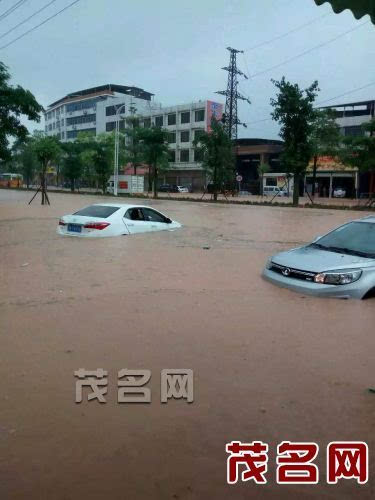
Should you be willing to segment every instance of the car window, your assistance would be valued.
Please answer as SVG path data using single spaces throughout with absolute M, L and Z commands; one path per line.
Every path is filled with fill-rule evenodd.
M 144 214 L 145 220 L 148 220 L 154 222 L 159 222 L 164 223 L 166 222 L 166 218 L 161 214 L 157 212 L 152 209 L 148 208 L 142 208 Z
M 118 210 L 121 207 L 105 206 L 96 205 L 92 205 L 85 208 L 74 213 L 73 214 L 73 215 L 77 215 L 89 217 L 107 218 Z
M 342 248 L 371 254 L 375 254 L 375 224 L 362 222 L 352 222 L 339 228 L 324 236 L 318 240 L 318 244 L 324 246 Z
M 126 218 L 130 220 L 145 221 L 144 215 L 141 208 L 130 208 L 132 209 L 128 209 L 124 216 Z

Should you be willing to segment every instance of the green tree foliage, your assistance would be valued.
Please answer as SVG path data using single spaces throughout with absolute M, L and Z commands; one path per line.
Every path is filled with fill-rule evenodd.
M 82 146 L 81 155 L 83 174 L 86 178 L 91 177 L 95 180 L 97 186 L 105 193 L 107 189 L 107 183 L 114 170 L 114 157 L 115 137 L 114 133 L 103 133 L 96 136 L 89 134 L 79 134 L 78 141 Z M 119 141 L 119 165 L 123 164 L 125 160 L 125 149 L 124 144 L 125 140 L 124 135 L 120 134 Z
M 168 141 L 167 143 L 168 134 L 167 130 L 154 126 L 152 127 L 139 129 L 138 137 L 141 142 L 145 161 L 149 166 L 149 191 L 151 191 L 151 181 L 153 184 L 154 199 L 158 197 L 158 179 L 160 171 L 166 170 L 168 167 Z
M 26 183 L 27 189 L 29 189 L 30 185 L 33 181 L 38 170 L 38 161 L 35 152 L 33 148 L 33 143 L 31 138 L 27 136 L 27 139 L 23 141 L 16 141 L 12 148 L 12 155 L 14 162 L 16 166 L 15 170 L 23 175 L 24 182 Z
M 370 15 L 373 24 L 375 24 L 375 0 L 315 0 L 316 5 L 321 5 L 327 2 L 331 4 L 333 9 L 335 13 L 339 13 L 346 9 L 350 9 L 355 17 L 359 19 L 367 14 Z
M 206 173 L 206 177 L 212 182 L 213 188 L 214 200 L 217 200 L 218 191 L 221 191 L 229 183 L 233 183 L 234 173 L 234 166 L 233 147 L 232 142 L 225 131 L 222 124 L 213 118 L 211 125 L 211 132 L 205 132 L 199 135 L 199 139 L 194 141 L 195 147 L 202 159 L 202 167 Z
M 40 180 L 42 195 L 42 205 L 46 204 L 46 174 L 48 165 L 57 160 L 61 154 L 61 145 L 56 137 L 48 136 L 43 132 L 38 131 L 34 133 L 32 140 L 32 148 L 38 162 Z
M 83 171 L 82 147 L 82 143 L 76 142 L 68 142 L 62 145 L 64 153 L 62 160 L 62 173 L 65 179 L 68 179 L 70 183 L 71 191 L 74 192 L 76 186 L 76 182 L 81 178 Z
M 9 141 L 12 137 L 21 141 L 25 140 L 28 134 L 27 128 L 21 124 L 21 115 L 25 116 L 30 120 L 40 122 L 40 114 L 43 109 L 38 103 L 33 95 L 30 91 L 26 90 L 19 86 L 16 87 L 9 85 L 10 75 L 6 66 L 0 62 L 0 161 L 4 161 L 10 159 L 10 154 Z
M 317 80 L 311 86 L 304 90 L 299 88 L 298 84 L 293 84 L 287 81 L 284 76 L 280 81 L 272 80 L 278 91 L 276 99 L 271 98 L 271 104 L 274 110 L 270 116 L 281 125 L 280 136 L 284 142 L 284 148 L 281 158 L 283 164 L 286 171 L 293 174 L 294 180 L 293 205 L 298 205 L 299 197 L 299 187 L 300 181 L 306 170 L 313 153 L 312 145 L 309 139 L 312 132 L 315 115 L 313 104 L 319 90 Z
M 334 111 L 328 109 L 324 110 L 315 110 L 315 116 L 312 125 L 312 129 L 309 138 L 312 150 L 312 157 L 314 162 L 313 167 L 313 178 L 312 195 L 315 196 L 315 190 L 316 176 L 319 156 L 325 155 L 334 156 L 338 156 L 342 136 L 341 136 L 339 127 L 336 122 Z
M 125 135 L 127 139 L 126 144 L 125 159 L 126 163 L 131 163 L 131 165 L 134 169 L 134 174 L 137 175 L 137 168 L 142 161 L 144 157 L 143 144 L 140 139 L 140 135 L 142 130 L 140 127 L 140 121 L 137 116 L 133 115 L 126 118 L 126 124 Z

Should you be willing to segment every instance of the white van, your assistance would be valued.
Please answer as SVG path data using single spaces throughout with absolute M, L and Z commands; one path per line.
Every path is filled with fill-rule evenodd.
M 288 192 L 276 186 L 264 186 L 263 189 L 263 195 L 266 196 L 288 196 Z

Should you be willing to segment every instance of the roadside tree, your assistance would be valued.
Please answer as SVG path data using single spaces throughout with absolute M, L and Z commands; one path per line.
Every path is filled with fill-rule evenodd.
M 293 84 L 287 81 L 284 76 L 280 81 L 272 80 L 278 91 L 276 99 L 271 98 L 271 105 L 274 109 L 271 115 L 273 119 L 279 123 L 281 127 L 279 136 L 284 140 L 284 149 L 281 155 L 281 160 L 286 172 L 293 174 L 294 181 L 293 200 L 293 205 L 297 206 L 299 201 L 299 195 L 300 181 L 305 173 L 309 162 L 313 154 L 312 144 L 309 139 L 312 133 L 315 116 L 315 112 L 313 104 L 319 90 L 317 80 L 311 86 L 304 90 L 299 88 L 298 84 Z
M 194 142 L 195 147 L 202 160 L 202 167 L 206 173 L 206 177 L 213 183 L 213 191 L 214 201 L 217 201 L 218 192 L 224 189 L 226 185 L 233 182 L 234 176 L 234 167 L 233 146 L 232 142 L 225 131 L 222 123 L 213 118 L 211 124 L 211 132 L 202 132 Z

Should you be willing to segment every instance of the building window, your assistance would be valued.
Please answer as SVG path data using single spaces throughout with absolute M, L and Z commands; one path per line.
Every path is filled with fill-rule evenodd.
M 75 130 L 67 131 L 67 139 L 74 139 L 81 133 L 88 133 L 91 135 L 95 135 L 96 133 L 96 129 L 94 128 L 89 128 L 91 129 L 87 129 Z
M 69 112 L 84 110 L 90 108 L 95 108 L 96 106 L 96 102 L 100 99 L 88 99 L 88 100 L 71 103 L 66 105 L 66 111 Z
M 199 110 L 195 111 L 195 122 L 197 122 L 204 121 L 205 117 L 205 110 L 203 109 L 201 110 Z
M 64 126 L 64 118 L 62 118 L 61 121 L 61 126 Z
M 151 118 L 145 118 L 143 124 L 144 128 L 150 128 L 151 126 Z
M 63 132 L 65 131 L 61 132 L 61 139 L 64 140 L 65 138 L 65 132 Z
M 168 135 L 167 139 L 170 144 L 176 143 L 176 132 L 169 132 Z
M 110 106 L 107 106 L 106 109 L 106 116 L 112 116 L 116 114 L 116 106 L 112 106 L 114 105 Z
M 116 128 L 116 121 L 112 121 L 114 122 L 107 122 L 106 125 L 106 132 L 110 132 L 115 130 Z M 119 123 L 119 130 L 124 130 L 125 128 L 125 120 L 120 120 Z
M 344 135 L 347 136 L 363 136 L 364 134 L 363 128 L 360 126 L 347 126 L 349 127 L 344 127 Z
M 84 115 L 68 118 L 67 117 L 66 122 L 67 126 L 93 122 L 96 120 L 96 114 L 86 114 L 88 115 Z
M 181 150 L 180 151 L 180 162 L 189 162 L 189 149 L 183 149 Z
M 155 126 L 158 127 L 163 127 L 163 116 L 156 116 L 155 119 Z
M 168 153 L 168 161 L 171 162 L 175 162 L 176 160 L 176 151 L 174 150 L 169 150 Z
M 175 125 L 176 123 L 176 115 L 175 113 L 173 114 L 169 114 L 168 117 L 168 125 Z
M 190 133 L 187 129 L 187 131 L 181 131 L 180 134 L 180 141 L 183 142 L 189 142 L 190 140 Z
M 187 112 L 182 112 L 181 115 L 181 124 L 191 123 L 190 122 L 190 113 L 189 111 Z

